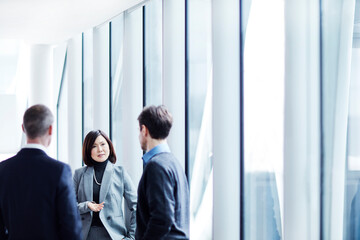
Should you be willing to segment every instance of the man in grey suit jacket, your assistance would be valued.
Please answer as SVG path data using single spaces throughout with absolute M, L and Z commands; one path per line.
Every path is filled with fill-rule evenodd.
M 166 141 L 168 135 L 172 125 L 172 116 L 164 106 L 151 106 L 143 109 L 138 118 L 140 130 L 139 139 L 142 149 L 146 152 L 143 157 L 145 167 L 138 188 L 138 203 L 136 221 L 137 219 L 136 240 L 142 240 L 149 239 L 153 240 L 160 239 L 189 239 L 189 189 L 187 180 L 184 171 L 178 161 L 170 151 Z
M 0 240 L 4 239 L 15 240 L 19 239 L 36 240 L 81 240 L 81 226 L 80 217 L 77 209 L 74 189 L 72 183 L 70 166 L 50 158 L 46 153 L 46 148 L 51 143 L 53 116 L 49 109 L 43 105 L 34 105 L 25 112 L 23 120 L 23 130 L 27 137 L 27 145 L 15 156 L 7 160 L 0 163 Z

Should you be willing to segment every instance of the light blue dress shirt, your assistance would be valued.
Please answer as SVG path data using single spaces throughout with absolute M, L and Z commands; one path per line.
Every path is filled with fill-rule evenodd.
M 170 152 L 170 149 L 167 143 L 163 143 L 156 146 L 149 151 L 144 154 L 142 158 L 145 166 L 150 160 L 152 158 L 156 155 L 160 153 L 166 152 Z

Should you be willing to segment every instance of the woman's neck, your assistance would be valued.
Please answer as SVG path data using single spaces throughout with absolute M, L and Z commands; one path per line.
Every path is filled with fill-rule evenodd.
M 98 162 L 94 160 L 93 159 L 93 164 L 94 168 L 98 169 L 98 168 L 102 169 L 100 168 L 105 168 L 107 164 L 108 160 L 108 159 L 102 162 Z

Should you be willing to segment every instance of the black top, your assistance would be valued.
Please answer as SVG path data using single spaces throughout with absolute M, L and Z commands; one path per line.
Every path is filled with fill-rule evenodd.
M 93 160 L 91 160 L 93 164 L 94 168 L 94 172 L 97 182 L 101 184 L 103 176 L 108 160 L 107 160 L 103 162 L 97 162 Z M 98 204 L 99 202 L 99 198 L 101 185 L 98 185 L 96 182 L 94 176 L 93 179 L 93 201 Z M 103 226 L 103 225 L 99 217 L 99 212 L 93 212 L 92 226 Z
M 138 187 L 138 201 L 136 215 L 137 226 L 136 231 L 136 239 L 189 239 L 189 218 L 190 214 L 189 207 L 189 190 L 187 180 L 183 170 L 177 159 L 170 153 L 163 152 L 154 156 L 146 165 Z

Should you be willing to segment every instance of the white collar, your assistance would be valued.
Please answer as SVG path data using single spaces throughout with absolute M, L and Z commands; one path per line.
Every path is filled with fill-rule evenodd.
M 43 150 L 46 154 L 47 152 L 47 148 L 44 146 L 40 144 L 27 144 L 22 148 L 33 148 Z

